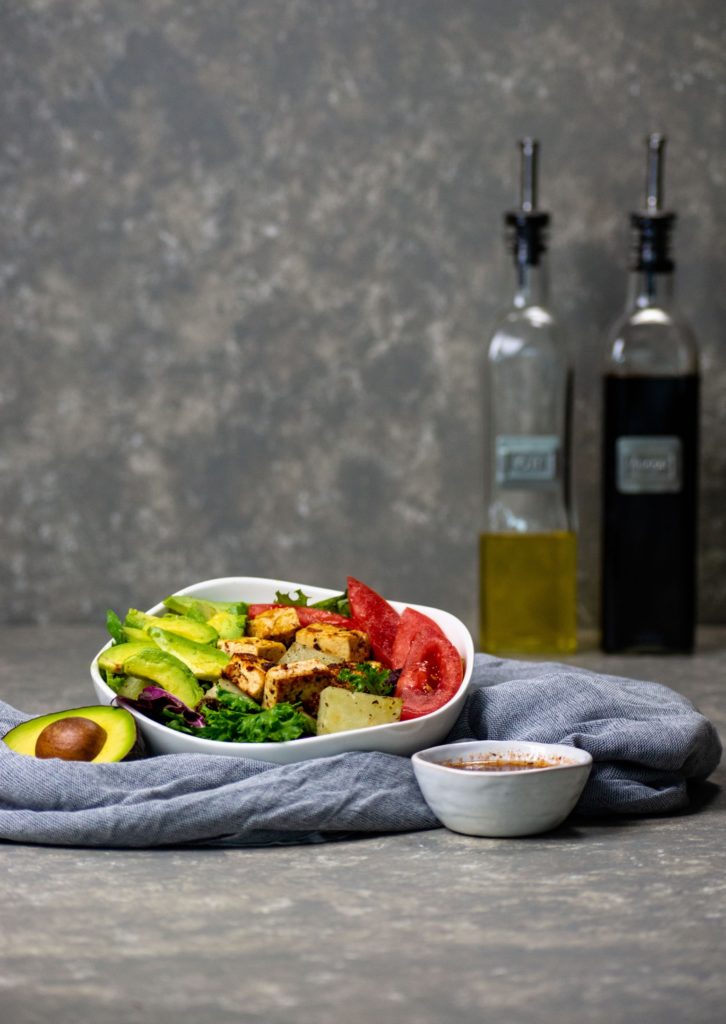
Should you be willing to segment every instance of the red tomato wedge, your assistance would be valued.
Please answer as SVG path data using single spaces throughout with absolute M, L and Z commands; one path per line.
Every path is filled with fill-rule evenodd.
M 352 619 L 324 609 L 292 606 L 296 610 L 301 627 L 306 626 L 314 622 L 320 622 L 348 629 L 355 627 Z M 266 611 L 290 606 L 273 603 L 269 604 L 260 603 L 248 605 L 248 617 L 253 618 Z
M 463 677 L 462 661 L 458 651 L 444 635 L 432 630 L 420 632 L 410 645 L 407 656 L 396 687 L 395 695 L 403 699 L 401 721 L 418 718 L 437 710 L 449 701 L 457 692 Z
M 445 639 L 445 635 L 437 623 L 427 616 L 411 608 L 406 608 L 401 616 L 399 626 L 395 637 L 392 654 L 392 664 L 394 668 L 403 668 L 412 645 L 420 636 L 435 635 Z
M 353 622 L 357 628 L 368 634 L 373 652 L 378 660 L 387 667 L 391 668 L 394 642 L 399 627 L 400 617 L 390 604 L 372 589 L 352 577 L 347 577 L 348 596 Z

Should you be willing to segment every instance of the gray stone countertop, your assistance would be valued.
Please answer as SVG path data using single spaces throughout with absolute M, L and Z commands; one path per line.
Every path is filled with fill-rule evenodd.
M 552 834 L 524 840 L 473 839 L 441 830 L 312 846 L 247 849 L 117 851 L 49 848 L 0 844 L 0 1019 L 3 1023 L 188 1024 L 264 1021 L 315 1024 L 412 1021 L 418 1024 L 480 1024 L 487 1021 L 632 1024 L 703 1024 L 724 1020 L 726 941 L 726 772 L 722 766 L 699 792 L 694 813 L 660 818 L 588 821 L 573 819 Z M 26 712 L 37 713 L 87 702 L 90 691 L 88 664 L 102 639 L 97 627 L 0 628 L 0 694 Z M 609 657 L 588 649 L 569 660 L 587 667 L 664 682 L 690 697 L 726 735 L 726 630 L 707 630 L 694 657 Z

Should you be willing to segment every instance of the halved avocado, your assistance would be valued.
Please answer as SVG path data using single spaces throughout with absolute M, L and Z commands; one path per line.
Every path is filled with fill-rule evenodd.
M 59 756 L 66 760 L 79 760 L 96 762 L 116 762 L 133 759 L 143 754 L 143 745 L 134 717 L 125 709 L 102 705 L 65 710 L 35 717 L 13 728 L 2 737 L 6 745 L 16 752 L 28 756 L 38 756 L 36 749 L 40 738 L 42 757 Z M 64 740 L 63 727 L 55 724 L 70 720 L 77 726 L 79 722 L 86 725 L 85 736 L 91 735 L 92 747 L 80 745 L 75 753 L 82 756 L 73 756 L 74 752 Z M 94 757 L 87 756 L 91 749 L 97 750 Z M 76 732 L 83 736 L 85 732 L 82 728 Z
M 146 631 L 153 627 L 161 628 L 202 644 L 215 643 L 218 638 L 218 633 L 214 628 L 203 622 L 180 615 L 173 615 L 162 617 L 152 616 L 135 609 L 129 609 L 123 625 L 125 629 L 129 627 Z
M 134 655 L 125 662 L 124 670 L 129 675 L 139 677 L 155 684 L 178 698 L 190 708 L 194 708 L 204 695 L 203 691 L 192 672 L 177 658 L 159 649 L 159 648 L 146 650 Z
M 98 668 L 104 672 L 116 674 L 124 673 L 126 661 L 131 657 L 142 652 L 155 649 L 156 645 L 152 638 L 145 634 L 145 639 L 140 641 L 132 641 L 111 646 L 102 651 L 97 660 Z
M 183 662 L 198 679 L 215 680 L 219 678 L 223 670 L 231 659 L 229 655 L 215 647 L 197 643 L 157 627 L 150 627 L 149 636 L 155 641 L 159 648 Z

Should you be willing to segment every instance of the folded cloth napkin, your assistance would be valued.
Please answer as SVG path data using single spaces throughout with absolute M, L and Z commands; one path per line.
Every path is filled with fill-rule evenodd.
M 186 844 L 257 845 L 322 841 L 342 836 L 436 828 L 439 824 L 420 794 L 409 759 L 381 753 L 353 753 L 281 766 L 241 758 L 186 754 L 158 756 L 128 763 L 94 764 L 43 760 L 17 755 L 0 742 L 0 840 L 68 846 L 141 847 Z M 687 781 L 705 779 L 720 762 L 721 744 L 715 729 L 686 699 L 664 686 L 596 674 L 563 665 L 519 662 L 476 655 L 471 693 L 448 739 L 516 739 L 569 744 L 590 751 L 594 760 L 593 771 L 576 809 L 582 814 L 638 814 L 670 812 L 688 807 Z M 27 717 L 0 701 L 0 735 Z

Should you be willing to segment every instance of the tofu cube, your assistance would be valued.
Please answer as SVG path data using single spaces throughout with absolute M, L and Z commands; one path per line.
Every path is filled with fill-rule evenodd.
M 299 618 L 294 607 L 281 607 L 267 610 L 249 620 L 247 626 L 248 633 L 253 637 L 275 641 L 279 642 L 287 646 L 294 639 L 296 631 L 300 628 Z
M 339 682 L 336 677 L 334 668 L 315 658 L 308 660 L 272 666 L 266 675 L 262 705 L 267 708 L 283 702 L 294 704 L 301 704 L 304 711 L 313 716 L 317 715 L 321 692 L 327 687 L 345 687 L 344 683 Z
M 303 645 L 337 657 L 344 661 L 360 662 L 366 660 L 369 654 L 369 643 L 366 634 L 359 630 L 343 628 L 326 623 L 312 623 L 307 626 L 296 631 L 295 638 L 296 642 Z
M 269 662 L 275 665 L 286 652 L 285 645 L 279 642 L 262 638 L 252 637 L 242 637 L 242 638 L 218 641 L 218 647 L 226 653 L 231 655 L 238 654 L 250 654 Z
M 232 655 L 229 663 L 223 670 L 222 675 L 231 681 L 245 694 L 259 703 L 263 697 L 267 672 L 273 667 L 271 662 L 266 661 L 251 654 L 239 653 Z

